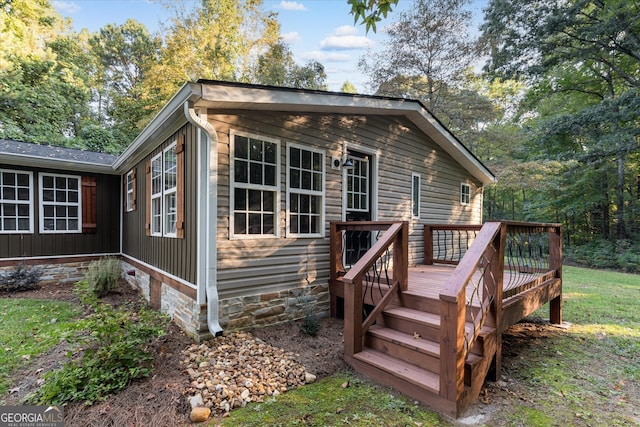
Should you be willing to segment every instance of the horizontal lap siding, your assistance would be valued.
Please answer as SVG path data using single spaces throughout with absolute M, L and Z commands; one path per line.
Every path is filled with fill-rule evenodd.
M 197 129 L 191 124 L 185 126 L 162 143 L 149 155 L 135 166 L 136 170 L 136 210 L 123 213 L 123 253 L 142 261 L 168 273 L 195 284 L 197 279 L 197 158 Z M 147 196 L 146 183 L 146 162 L 155 156 L 176 140 L 179 133 L 185 133 L 184 220 L 184 239 L 165 237 L 146 236 L 146 222 Z
M 480 217 L 481 199 L 479 184 L 461 166 L 406 119 L 397 117 L 325 115 L 294 115 L 276 112 L 226 112 L 209 110 L 208 119 L 217 131 L 219 156 L 217 239 L 218 288 L 222 298 L 268 292 L 317 283 L 327 283 L 329 271 L 329 221 L 342 221 L 342 172 L 331 168 L 331 156 L 342 156 L 343 143 L 354 144 L 379 151 L 378 220 L 409 220 L 411 225 L 410 246 L 412 262 L 419 263 L 423 262 L 423 222 L 478 222 Z M 280 238 L 229 240 L 229 186 L 230 182 L 229 135 L 232 130 L 279 139 L 281 148 L 280 207 Z M 325 149 L 325 238 L 286 238 L 286 142 Z M 421 220 L 411 220 L 411 172 L 421 173 Z M 470 206 L 461 206 L 459 202 L 460 182 L 470 183 L 472 202 Z
M 0 169 L 33 172 L 34 218 L 34 232 L 19 234 L 0 234 L 0 258 L 45 257 L 55 257 L 75 255 L 86 255 L 112 253 L 120 253 L 119 236 L 120 218 L 118 212 L 110 207 L 119 205 L 120 195 L 120 177 L 115 175 L 107 175 L 84 173 L 78 175 L 75 171 L 31 168 L 12 165 L 0 165 Z M 96 206 L 97 212 L 95 233 L 39 233 L 39 184 L 38 175 L 43 172 L 58 174 L 96 177 Z

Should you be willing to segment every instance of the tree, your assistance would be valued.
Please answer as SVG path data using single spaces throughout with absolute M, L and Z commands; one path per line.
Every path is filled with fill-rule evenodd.
M 598 231 L 605 238 L 623 239 L 629 237 L 633 229 L 638 229 L 638 220 L 628 214 L 637 211 L 637 196 L 633 194 L 638 172 L 637 155 L 638 150 L 640 114 L 638 107 L 640 77 L 640 34 L 639 7 L 636 2 L 589 0 L 573 0 L 566 2 L 517 0 L 513 1 L 493 0 L 489 6 L 483 28 L 485 38 L 491 45 L 491 60 L 487 69 L 497 76 L 516 76 L 527 80 L 530 89 L 525 101 L 527 124 L 533 130 L 530 147 L 532 156 L 572 163 L 574 172 L 593 181 L 593 185 L 577 187 L 567 184 L 566 188 L 580 204 L 586 187 L 600 195 L 581 218 L 582 224 L 589 224 L 595 213 L 603 219 Z M 610 233 L 610 226 L 615 226 L 615 233 Z
M 154 92 L 146 91 L 144 84 L 147 72 L 159 62 L 161 43 L 160 38 L 151 36 L 144 25 L 134 20 L 129 19 L 122 25 L 106 25 L 90 38 L 89 42 L 100 68 L 95 76 L 96 84 L 94 100 L 97 106 L 97 114 L 102 125 L 108 125 L 121 145 L 126 146 L 138 133 L 147 122 L 155 111 L 155 106 L 162 101 L 156 97 Z
M 280 37 L 280 28 L 275 15 L 271 13 L 266 14 L 261 11 L 262 0 L 202 0 L 201 5 L 186 12 L 182 2 L 168 4 L 174 6 L 174 16 L 166 33 L 165 42 L 160 61 L 152 66 L 145 77 L 145 92 L 150 93 L 157 92 L 159 101 L 156 105 L 157 109 L 172 96 L 184 82 L 202 79 L 216 79 L 234 81 L 250 81 L 254 67 L 259 55 L 278 42 Z
M 259 57 L 255 71 L 255 75 L 252 79 L 254 83 L 276 86 L 326 90 L 326 74 L 323 65 L 316 61 L 310 61 L 306 65 L 302 66 L 297 65 L 289 48 L 283 42 L 279 42 L 269 48 L 269 50 Z
M 357 88 L 348 80 L 344 82 L 341 88 L 341 92 L 354 94 L 358 93 Z

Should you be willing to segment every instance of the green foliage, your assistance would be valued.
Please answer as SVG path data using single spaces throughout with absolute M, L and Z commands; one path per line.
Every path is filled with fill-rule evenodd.
M 299 327 L 302 332 L 308 335 L 312 336 L 316 336 L 320 330 L 321 326 L 320 320 L 309 304 L 305 308 L 305 315 Z
M 351 8 L 350 12 L 354 17 L 354 24 L 358 23 L 359 20 L 362 20 L 362 24 L 366 24 L 366 33 L 371 29 L 376 33 L 376 24 L 382 20 L 382 18 L 386 18 L 388 13 L 392 11 L 392 7 L 396 6 L 399 0 L 349 0 L 347 1 Z
M 83 301 L 88 302 L 93 313 L 76 323 L 73 328 L 73 334 L 66 339 L 76 346 L 81 355 L 66 363 L 62 369 L 45 374 L 45 384 L 27 399 L 34 404 L 60 405 L 69 402 L 83 402 L 89 405 L 102 400 L 123 389 L 134 379 L 146 377 L 152 372 L 152 355 L 147 348 L 154 338 L 164 335 L 167 319 L 164 315 L 141 304 L 137 306 L 127 305 L 117 308 L 98 302 L 86 285 L 80 285 L 77 292 L 84 294 Z
M 114 257 L 106 257 L 95 261 L 91 262 L 85 275 L 85 280 L 89 290 L 99 297 L 106 295 L 117 287 L 119 279 L 121 278 L 121 268 L 120 261 Z
M 72 321 L 80 314 L 79 309 L 72 304 L 63 302 L 15 298 L 9 299 L 0 299 L 0 317 L 2 321 L 0 332 L 0 403 L 2 406 L 2 398 L 10 385 L 8 379 L 12 372 L 25 366 L 34 358 L 47 352 L 65 337 Z
M 582 245 L 566 247 L 564 251 L 565 259 L 569 262 L 584 266 L 601 269 L 610 269 L 633 273 L 640 273 L 640 243 L 627 240 L 620 240 L 613 242 L 601 239 L 597 239 Z
M 41 280 L 43 270 L 36 266 L 28 266 L 23 263 L 21 263 L 13 268 L 0 273 L 0 292 L 17 292 L 37 289 Z

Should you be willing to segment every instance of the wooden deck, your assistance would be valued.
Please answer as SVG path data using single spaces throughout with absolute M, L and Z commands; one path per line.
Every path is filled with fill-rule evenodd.
M 466 225 L 425 225 L 425 265 L 408 266 L 408 224 L 393 222 L 331 222 L 330 255 L 331 270 L 330 275 L 331 315 L 340 315 L 344 308 L 344 359 L 356 370 L 383 384 L 388 385 L 438 410 L 457 417 L 476 401 L 491 368 L 495 379 L 500 377 L 502 332 L 512 325 L 549 302 L 551 323 L 562 323 L 562 240 L 560 226 L 556 224 L 500 222 L 488 223 L 482 226 Z M 368 250 L 352 246 L 370 241 Z M 352 253 L 364 254 L 354 261 Z M 343 260 L 350 260 L 348 267 L 343 264 Z

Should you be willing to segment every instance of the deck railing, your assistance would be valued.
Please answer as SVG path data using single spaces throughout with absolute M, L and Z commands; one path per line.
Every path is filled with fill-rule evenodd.
M 441 307 L 441 375 L 440 394 L 449 400 L 457 401 L 464 391 L 464 364 L 482 328 L 488 322 L 498 330 L 501 324 L 502 304 L 508 298 L 547 281 L 561 276 L 561 229 L 559 224 L 540 224 L 509 222 L 488 222 L 482 227 L 468 248 L 461 244 L 463 255 L 452 275 L 440 293 Z M 559 301 L 551 301 L 551 321 L 557 323 L 561 317 Z M 425 243 L 435 241 L 425 236 Z M 471 326 L 467 327 L 467 320 Z
M 396 293 L 407 289 L 408 283 L 408 222 L 331 222 L 331 277 L 340 277 L 344 287 L 345 356 L 350 357 L 362 350 L 364 335 Z

